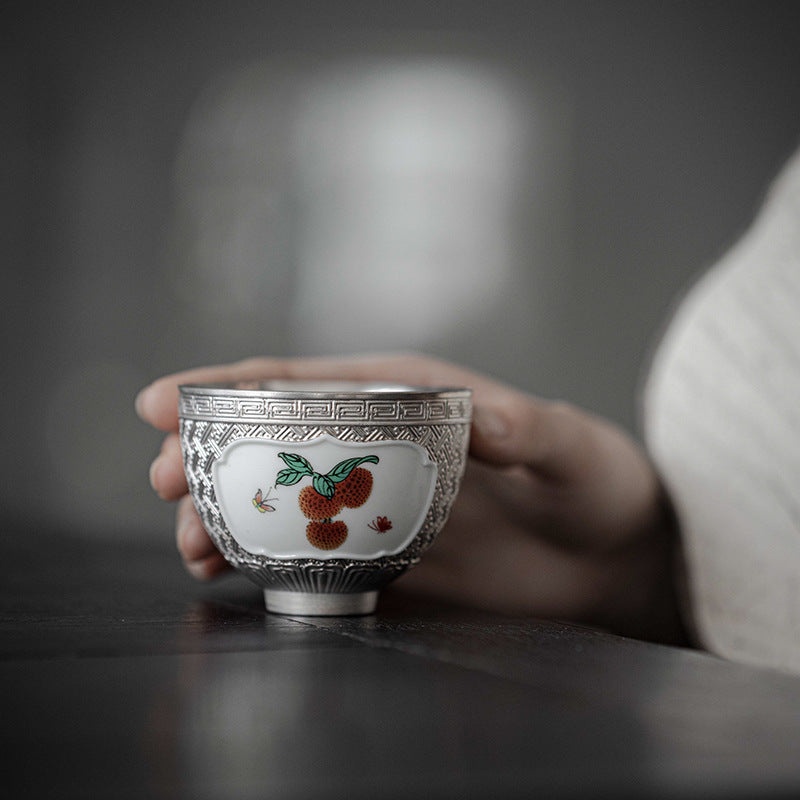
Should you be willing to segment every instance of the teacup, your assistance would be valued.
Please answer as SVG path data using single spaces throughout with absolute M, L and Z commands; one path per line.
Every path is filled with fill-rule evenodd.
M 459 488 L 466 463 L 472 406 L 470 389 L 339 382 L 268 381 L 261 383 L 181 385 L 179 413 L 184 466 L 192 499 L 213 542 L 231 564 L 263 588 L 267 610 L 278 613 L 305 615 L 365 614 L 374 612 L 380 588 L 417 563 L 445 524 Z

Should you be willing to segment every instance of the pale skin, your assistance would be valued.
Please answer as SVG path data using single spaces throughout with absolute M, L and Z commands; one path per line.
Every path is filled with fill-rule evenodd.
M 167 434 L 150 471 L 150 483 L 163 500 L 177 501 L 176 536 L 178 549 L 190 574 L 205 581 L 229 569 L 207 534 L 187 494 L 178 438 L 177 388 L 180 383 L 273 379 L 386 380 L 420 386 L 465 386 L 473 389 L 474 409 L 469 461 L 462 487 L 447 525 L 420 564 L 393 583 L 390 590 L 508 614 L 560 619 L 603 627 L 614 632 L 661 641 L 682 642 L 684 637 L 677 606 L 675 582 L 679 535 L 662 486 L 644 451 L 625 432 L 610 423 L 568 405 L 546 401 L 450 363 L 419 355 L 300 359 L 254 358 L 227 365 L 199 368 L 163 377 L 142 390 L 135 403 L 141 418 Z

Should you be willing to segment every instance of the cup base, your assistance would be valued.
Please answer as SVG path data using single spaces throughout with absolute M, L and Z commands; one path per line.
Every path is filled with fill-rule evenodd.
M 373 613 L 376 607 L 379 591 L 348 593 L 310 593 L 264 589 L 264 595 L 267 612 L 287 615 L 310 616 L 330 616 L 365 615 Z

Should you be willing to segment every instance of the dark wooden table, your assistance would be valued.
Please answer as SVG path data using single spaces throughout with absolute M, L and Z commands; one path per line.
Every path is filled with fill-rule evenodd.
M 375 616 L 359 618 L 289 618 L 265 614 L 259 590 L 237 575 L 206 587 L 185 575 L 171 546 L 100 543 L 13 526 L 3 532 L 1 657 L 3 794 L 8 797 L 359 798 L 701 798 L 800 797 L 800 679 L 728 663 L 700 652 L 652 645 L 563 624 L 430 606 L 387 591 Z

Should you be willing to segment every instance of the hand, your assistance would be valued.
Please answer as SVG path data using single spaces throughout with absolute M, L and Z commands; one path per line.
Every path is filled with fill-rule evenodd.
M 609 423 L 561 403 L 546 402 L 446 362 L 418 356 L 333 359 L 252 359 L 229 365 L 192 370 L 161 378 L 140 392 L 135 405 L 141 418 L 168 434 L 150 472 L 151 483 L 162 499 L 177 500 L 176 541 L 188 570 L 198 578 L 207 579 L 228 568 L 226 562 L 210 540 L 188 496 L 177 432 L 178 385 L 182 383 L 252 380 L 276 378 L 305 379 L 387 380 L 409 384 L 467 386 L 473 389 L 474 411 L 469 460 L 462 488 L 446 526 L 420 564 L 394 582 L 393 588 L 500 612 L 548 617 L 598 625 L 619 633 L 671 641 L 682 640 L 674 583 L 678 533 L 660 482 L 644 453 L 624 432 Z

